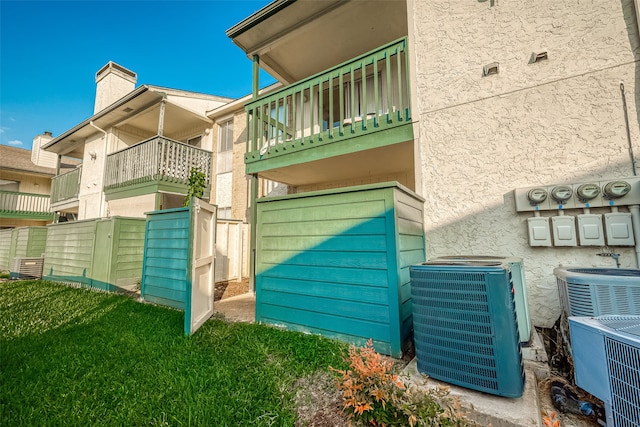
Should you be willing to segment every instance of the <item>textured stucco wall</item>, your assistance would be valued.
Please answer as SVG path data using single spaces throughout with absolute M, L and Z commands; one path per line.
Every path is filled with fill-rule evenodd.
M 232 205 L 232 218 L 244 221 L 249 222 L 248 198 L 249 196 L 249 180 L 245 172 L 244 156 L 246 152 L 247 135 L 246 128 L 246 114 L 244 110 L 240 110 L 235 113 L 233 118 L 234 122 L 232 172 L 232 192 L 233 196 Z
M 110 130 L 104 130 L 109 133 L 104 137 L 101 132 L 88 138 L 85 143 L 81 180 L 78 197 L 79 204 L 78 215 L 79 220 L 95 218 L 100 218 L 105 216 L 105 208 L 103 188 L 105 164 L 106 164 L 106 153 L 114 151 L 109 149 L 109 141 L 115 139 Z M 96 153 L 95 159 L 90 156 L 91 151 Z
M 452 254 L 485 254 L 520 256 L 524 258 L 532 322 L 538 326 L 550 327 L 560 314 L 553 268 L 561 264 L 597 266 L 613 266 L 613 259 L 596 257 L 599 248 L 533 248 L 528 245 L 526 219 L 531 213 L 516 213 L 512 190 L 518 187 L 576 182 L 587 179 L 624 177 L 632 175 L 620 87 L 622 81 L 625 86 L 633 147 L 637 160 L 640 153 L 639 117 L 637 112 L 639 71 L 638 30 L 632 0 L 604 2 L 577 0 L 562 1 L 542 0 L 430 1 L 409 2 L 413 7 L 412 49 L 415 55 L 414 86 L 419 111 L 413 117 L 419 121 L 419 145 L 428 257 Z M 616 248 L 624 267 L 635 267 L 632 248 Z M 482 66 L 495 61 L 500 63 L 499 75 L 482 77 Z M 549 60 L 529 65 L 531 52 L 547 50 Z
M 156 210 L 155 204 L 156 200 L 156 193 L 120 199 L 111 200 L 106 202 L 108 211 L 106 216 L 112 217 L 117 216 L 146 218 L 145 213 Z

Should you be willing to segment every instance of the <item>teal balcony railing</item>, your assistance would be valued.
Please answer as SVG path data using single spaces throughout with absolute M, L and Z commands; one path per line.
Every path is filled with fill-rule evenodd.
M 30 216 L 34 214 L 47 216 L 51 215 L 50 204 L 50 197 L 46 195 L 7 191 L 0 191 L 0 214 L 15 216 Z
M 404 125 L 411 121 L 407 41 L 403 38 L 352 60 L 266 95 L 246 104 L 248 139 L 245 160 L 246 164 L 293 152 L 310 146 L 342 141 L 359 136 Z
M 210 189 L 212 168 L 212 153 L 208 151 L 160 136 L 156 136 L 150 139 L 136 144 L 107 156 L 104 185 L 105 190 L 121 188 L 137 184 L 152 182 L 162 182 L 188 186 L 191 168 L 198 168 L 206 175 L 206 187 Z
M 78 166 L 78 167 L 70 171 L 52 178 L 51 203 L 54 204 L 67 201 L 77 200 L 80 187 L 80 181 L 82 173 L 82 166 Z

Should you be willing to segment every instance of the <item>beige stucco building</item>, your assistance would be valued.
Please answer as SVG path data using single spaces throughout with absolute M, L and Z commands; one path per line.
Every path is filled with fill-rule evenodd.
M 53 139 L 52 134 L 47 131 L 33 138 L 32 150 L 8 146 L 0 146 L 0 228 L 11 228 L 27 226 L 41 226 L 52 222 L 55 218 L 50 209 L 51 180 L 56 174 L 57 157 L 51 153 L 45 151 L 40 148 Z M 75 167 L 75 162 L 65 159 L 61 163 L 62 170 L 66 171 Z
M 629 213 L 640 200 L 635 165 L 640 148 L 640 45 L 637 14 L 638 4 L 634 0 L 606 3 L 591 1 L 523 1 L 491 0 L 470 2 L 401 0 L 384 2 L 276 0 L 228 30 L 227 35 L 260 67 L 274 76 L 284 87 L 270 96 L 256 93 L 246 111 L 263 122 L 252 131 L 253 143 L 245 160 L 250 176 L 287 183 L 290 194 L 394 180 L 424 196 L 424 224 L 427 258 L 458 254 L 523 257 L 532 324 L 549 328 L 561 314 L 553 268 L 562 265 L 615 267 L 614 259 L 597 255 L 603 252 L 617 252 L 622 267 L 638 267 L 637 244 L 584 245 L 574 227 L 566 244 L 549 219 L 549 240 L 543 245 L 530 241 L 529 218 L 574 217 L 583 214 Z M 604 183 L 625 179 L 633 185 L 628 199 L 600 198 L 589 206 L 575 197 L 564 203 L 549 199 L 537 209 L 526 200 L 527 190 L 538 186 L 550 190 L 561 184 Z
M 506 254 L 524 257 L 532 320 L 535 325 L 550 327 L 560 312 L 553 268 L 559 265 L 598 266 L 616 267 L 612 259 L 597 256 L 601 247 L 534 247 L 529 245 L 527 220 L 534 212 L 516 212 L 514 196 L 515 188 L 609 180 L 632 176 L 640 148 L 639 73 L 640 49 L 635 5 L 631 0 L 611 3 L 572 1 L 491 1 L 482 2 L 410 2 L 409 16 L 414 59 L 414 86 L 420 172 L 420 193 L 426 198 L 425 213 L 428 256 L 455 254 Z M 623 267 L 638 267 L 634 247 L 615 247 Z M 483 77 L 483 65 L 499 63 L 499 73 Z M 546 53 L 546 59 L 533 63 L 532 55 Z M 567 209 L 566 215 L 579 215 L 583 209 Z M 541 216 L 556 216 L 558 210 L 543 211 Z M 610 208 L 597 208 L 594 213 L 608 213 Z
M 226 193 L 216 194 L 216 159 L 222 156 L 218 146 L 218 127 L 206 116 L 206 112 L 228 103 L 230 99 L 211 95 L 148 85 L 136 86 L 137 76 L 134 72 L 110 61 L 97 72 L 94 115 L 47 143 L 45 149 L 60 156 L 74 157 L 81 160 L 81 166 L 70 173 L 56 176 L 53 181 L 52 209 L 57 212 L 70 214 L 81 220 L 114 216 L 145 217 L 145 212 L 181 206 L 188 188 L 189 174 L 192 168 L 199 168 L 206 178 L 205 199 L 215 203 L 220 200 L 222 212 L 229 207 Z

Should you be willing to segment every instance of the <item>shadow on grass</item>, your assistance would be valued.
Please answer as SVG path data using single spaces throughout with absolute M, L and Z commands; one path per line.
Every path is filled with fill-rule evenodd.
M 287 391 L 296 378 L 321 369 L 341 365 L 344 346 L 320 337 L 292 333 L 258 325 L 233 324 L 211 319 L 193 336 L 185 337 L 182 330 L 183 312 L 139 303 L 125 296 L 94 292 L 41 282 L 23 282 L 23 284 L 2 284 L 0 290 L 0 308 L 3 314 L 0 324 L 0 405 L 6 425 L 160 425 L 294 425 L 293 404 Z

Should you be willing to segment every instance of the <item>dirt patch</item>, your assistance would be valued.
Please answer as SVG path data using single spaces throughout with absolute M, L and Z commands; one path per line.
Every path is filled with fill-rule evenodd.
M 249 278 L 244 279 L 239 281 L 234 281 L 220 282 L 215 284 L 214 301 L 217 301 L 235 296 L 247 293 L 249 290 Z
M 335 385 L 335 380 L 330 372 L 319 371 L 310 376 L 299 379 L 294 386 L 295 393 L 294 398 L 297 418 L 296 427 L 340 427 L 347 426 L 348 422 L 345 414 L 342 410 L 342 395 Z

